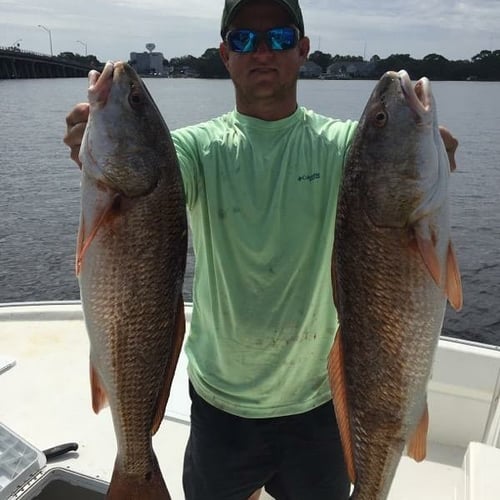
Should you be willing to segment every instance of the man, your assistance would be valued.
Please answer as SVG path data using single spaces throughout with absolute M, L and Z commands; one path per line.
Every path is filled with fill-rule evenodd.
M 183 176 L 196 259 L 191 330 L 186 346 L 192 403 L 191 431 L 184 462 L 184 487 L 187 500 L 244 500 L 263 487 L 278 500 L 343 500 L 349 497 L 349 486 L 327 379 L 327 359 L 337 325 L 332 299 L 330 267 L 337 194 L 345 156 L 356 129 L 356 122 L 332 120 L 297 106 L 297 75 L 309 52 L 309 39 L 305 36 L 302 13 L 297 0 L 226 0 L 222 18 L 220 53 L 234 84 L 237 110 L 205 123 L 172 132 Z M 89 107 L 81 103 L 68 115 L 65 142 L 72 148 L 72 158 L 76 161 Z M 449 144 L 456 147 L 453 137 L 447 134 Z

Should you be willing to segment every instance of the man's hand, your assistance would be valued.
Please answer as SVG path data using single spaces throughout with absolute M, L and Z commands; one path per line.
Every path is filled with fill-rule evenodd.
M 440 126 L 439 129 L 442 139 L 443 140 L 448 157 L 450 165 L 450 170 L 453 172 L 457 167 L 455 159 L 455 152 L 458 146 L 458 141 L 451 133 L 447 128 Z
M 71 159 L 77 163 L 81 169 L 82 165 L 79 159 L 79 152 L 89 114 L 89 103 L 80 103 L 74 107 L 66 117 L 67 130 L 63 140 L 65 144 L 69 146 L 71 150 Z

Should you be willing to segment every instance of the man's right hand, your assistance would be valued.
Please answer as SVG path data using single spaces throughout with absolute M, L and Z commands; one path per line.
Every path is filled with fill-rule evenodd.
M 66 117 L 67 130 L 63 140 L 65 144 L 69 146 L 71 150 L 71 159 L 75 161 L 81 169 L 82 165 L 79 159 L 79 152 L 89 114 L 89 103 L 80 103 L 74 107 Z

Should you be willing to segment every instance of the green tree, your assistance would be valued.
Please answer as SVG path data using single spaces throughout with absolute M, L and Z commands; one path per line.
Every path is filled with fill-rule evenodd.
M 385 59 L 380 60 L 376 65 L 375 73 L 376 73 L 378 78 L 387 71 L 394 71 L 405 70 L 409 73 L 410 77 L 416 79 L 424 76 L 422 73 L 422 61 L 415 60 L 408 54 L 394 54 Z
M 472 57 L 471 71 L 473 75 L 482 80 L 500 80 L 500 50 L 491 51 L 489 50 L 483 50 L 479 53 Z
M 308 58 L 308 60 L 313 62 L 317 64 L 321 67 L 323 72 L 325 72 L 327 68 L 332 62 L 332 58 L 331 54 L 327 53 L 324 53 L 318 50 L 316 50 L 316 51 L 310 54 Z
M 490 50 L 482 50 L 482 51 L 471 58 L 472 62 L 480 62 L 486 60 L 491 57 L 492 53 Z
M 180 75 L 184 74 L 187 68 L 195 70 L 197 65 L 197 58 L 191 55 L 184 55 L 186 56 L 177 57 L 170 59 L 170 65 L 173 69 L 174 75 Z
M 58 58 L 63 59 L 67 61 L 73 61 L 94 68 L 100 68 L 105 65 L 99 61 L 95 55 L 91 55 L 83 56 L 79 54 L 76 54 L 72 52 L 62 52 L 57 55 Z
M 204 53 L 197 61 L 195 66 L 201 78 L 229 78 L 228 72 L 220 56 L 218 48 L 209 48 Z
M 446 79 L 449 72 L 449 62 L 446 58 L 441 55 L 434 53 L 426 55 L 423 59 L 421 70 L 428 78 L 433 79 Z
M 359 61 L 363 61 L 363 57 L 362 56 L 358 56 L 346 55 L 342 56 L 338 54 L 337 54 L 332 58 L 332 62 L 346 62 Z

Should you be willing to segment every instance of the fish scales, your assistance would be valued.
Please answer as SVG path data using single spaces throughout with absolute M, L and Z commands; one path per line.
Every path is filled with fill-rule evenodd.
M 77 256 L 77 266 L 86 325 L 90 341 L 92 400 L 94 410 L 98 411 L 109 401 L 117 443 L 117 455 L 108 498 L 149 499 L 170 499 L 152 447 L 152 435 L 158 428 L 162 419 L 184 331 L 183 307 L 181 294 L 187 253 L 187 225 L 183 187 L 174 148 L 167 127 L 148 92 L 135 72 L 125 63 L 108 63 L 100 76 L 94 74 L 90 79 L 89 99 L 91 107 L 80 155 L 82 163 L 82 211 Z
M 406 72 L 389 72 L 381 78 L 365 109 L 345 167 L 337 209 L 332 269 L 334 295 L 340 326 L 331 355 L 329 368 L 337 419 L 348 424 L 341 433 L 347 464 L 352 455 L 351 475 L 355 485 L 352 500 L 381 500 L 386 499 L 402 453 L 410 437 L 426 414 L 426 389 L 444 316 L 447 294 L 444 283 L 448 280 L 446 263 L 449 255 L 449 227 L 446 188 L 438 184 L 446 183 L 449 167 L 437 129 L 434 103 L 426 82 L 422 81 L 418 99 L 425 101 L 418 105 Z M 439 277 L 431 274 L 418 242 L 431 232 L 432 254 L 439 262 Z M 341 359 L 344 382 L 340 383 L 334 367 Z M 343 410 L 340 387 L 345 387 L 347 409 Z
M 362 431 L 355 434 L 355 459 L 358 481 L 366 485 L 364 474 L 372 481 L 378 481 L 394 474 L 409 433 L 424 410 L 426 385 L 438 336 L 426 335 L 419 333 L 440 330 L 443 312 L 434 310 L 440 303 L 444 309 L 441 292 L 425 301 L 422 296 L 404 296 L 401 291 L 410 284 L 406 281 L 412 274 L 416 282 L 416 288 L 425 287 L 426 270 L 415 269 L 411 275 L 405 270 L 399 273 L 396 269 L 407 266 L 402 252 L 400 259 L 382 259 L 377 270 L 377 261 L 366 254 L 371 252 L 381 256 L 388 256 L 401 246 L 401 241 L 388 242 L 389 248 L 384 248 L 381 241 L 361 226 L 356 229 L 350 228 L 351 236 L 358 236 L 355 246 L 349 245 L 349 264 L 338 261 L 338 279 L 344 283 L 345 295 L 342 310 L 351 311 L 342 320 L 342 331 L 352 333 L 342 337 L 345 357 L 347 384 L 354 397 L 351 402 L 351 415 L 354 422 L 353 427 Z M 361 235 L 369 241 L 370 248 L 357 251 Z M 425 311 L 420 320 L 407 321 L 421 311 Z M 335 234 L 339 242 L 343 239 L 344 234 L 342 230 Z M 388 276 L 392 276 L 389 286 L 384 286 Z M 370 296 L 353 291 L 365 290 Z M 381 470 L 380 464 L 385 464 L 386 470 Z M 373 265 L 362 265 L 365 260 Z M 365 496 L 372 499 L 379 497 Z
M 85 315 L 92 337 L 91 357 L 101 369 L 102 377 L 113 389 L 107 393 L 111 405 L 116 407 L 121 417 L 117 427 L 123 431 L 120 441 L 125 446 L 140 422 L 143 429 L 143 439 L 150 440 L 154 410 L 160 386 L 164 379 L 165 363 L 171 350 L 166 333 L 174 330 L 180 284 L 178 276 L 172 275 L 173 270 L 182 270 L 184 263 L 170 250 L 164 235 L 182 238 L 184 228 L 180 227 L 173 232 L 168 223 L 168 216 L 163 219 L 151 213 L 147 205 L 143 207 L 136 205 L 127 215 L 127 220 L 122 219 L 94 239 L 86 254 L 81 280 L 82 287 L 89 283 L 90 290 L 85 293 Z M 166 213 L 165 200 L 173 199 L 158 191 L 160 212 Z M 144 380 L 155 381 L 150 388 L 145 387 Z M 136 232 L 134 240 L 130 239 L 130 230 Z M 163 253 L 171 258 L 157 259 Z M 131 456 L 127 453 L 119 453 L 126 458 Z M 149 415 L 145 417 L 145 408 L 149 410 Z

